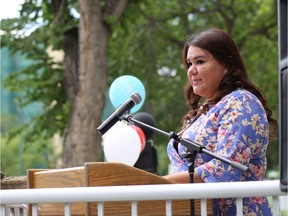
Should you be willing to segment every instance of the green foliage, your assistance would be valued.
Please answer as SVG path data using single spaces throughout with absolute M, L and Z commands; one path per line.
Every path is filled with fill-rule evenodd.
M 29 143 L 29 146 L 24 147 L 24 142 L 21 133 L 15 137 L 8 143 L 6 137 L 1 137 L 1 170 L 8 176 L 26 175 L 27 168 L 28 169 L 50 168 L 55 164 L 51 164 L 51 161 L 56 161 L 56 157 L 53 158 L 53 154 L 51 146 L 46 144 L 46 149 L 39 147 L 37 142 L 33 143 Z
M 53 21 L 51 12 L 47 11 L 48 7 L 45 1 L 41 4 L 33 1 L 28 1 L 23 4 L 21 11 L 21 17 L 16 19 L 10 19 L 2 20 L 2 29 L 4 33 L 2 37 L 2 46 L 8 46 L 12 53 L 19 53 L 23 55 L 28 59 L 31 60 L 31 64 L 22 70 L 13 72 L 3 83 L 3 87 L 11 92 L 20 93 L 21 96 L 17 100 L 20 106 L 23 107 L 34 102 L 38 102 L 42 104 L 44 112 L 33 118 L 32 121 L 18 128 L 11 130 L 8 137 L 8 141 L 21 132 L 23 137 L 24 143 L 30 143 L 42 139 L 42 145 L 45 146 L 48 140 L 56 133 L 64 134 L 63 133 L 67 123 L 70 111 L 70 106 L 65 95 L 63 79 L 64 79 L 63 66 L 63 62 L 57 62 L 48 54 L 48 47 L 61 47 L 63 43 L 63 35 L 65 31 L 71 27 L 74 20 L 67 22 L 67 18 L 63 18 L 57 23 Z M 72 17 L 70 14 L 66 16 Z

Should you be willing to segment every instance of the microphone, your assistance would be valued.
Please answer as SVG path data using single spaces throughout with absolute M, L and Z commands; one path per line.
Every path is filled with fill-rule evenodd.
M 140 103 L 142 99 L 139 93 L 135 93 L 131 94 L 129 99 L 124 103 L 119 106 L 114 113 L 111 114 L 97 129 L 98 132 L 102 135 L 103 135 L 122 117 L 124 113 L 128 112 L 136 105 Z

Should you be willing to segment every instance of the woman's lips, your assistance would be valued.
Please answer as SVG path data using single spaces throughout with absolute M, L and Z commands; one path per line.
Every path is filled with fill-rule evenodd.
M 192 82 L 192 86 L 199 86 L 202 82 L 202 80 L 200 79 L 193 79 Z

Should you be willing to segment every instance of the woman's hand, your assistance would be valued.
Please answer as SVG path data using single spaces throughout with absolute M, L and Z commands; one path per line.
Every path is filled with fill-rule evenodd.
M 176 174 L 171 174 L 163 176 L 163 178 L 180 183 L 190 183 L 190 177 L 188 172 L 186 171 L 182 171 L 184 172 L 174 173 Z M 197 173 L 194 173 L 194 183 L 204 183 L 204 181 L 199 177 Z

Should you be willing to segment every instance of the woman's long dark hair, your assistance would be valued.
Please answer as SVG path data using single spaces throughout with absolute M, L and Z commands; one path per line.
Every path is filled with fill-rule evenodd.
M 218 90 L 211 100 L 200 109 L 199 108 L 201 97 L 195 94 L 190 83 L 188 82 L 185 89 L 185 94 L 186 102 L 190 110 L 182 119 L 183 124 L 182 129 L 186 127 L 187 123 L 192 118 L 208 109 L 209 105 L 217 103 L 226 95 L 237 89 L 246 89 L 255 95 L 261 102 L 266 112 L 269 124 L 274 128 L 275 132 L 277 128 L 277 121 L 272 118 L 272 111 L 270 110 L 261 90 L 256 86 L 252 82 L 249 78 L 243 61 L 236 45 L 231 37 L 225 32 L 219 29 L 213 28 L 201 32 L 190 37 L 185 44 L 183 50 L 183 59 L 186 71 L 188 67 L 186 60 L 189 46 L 194 46 L 200 48 L 209 52 L 213 57 L 217 61 L 228 69 L 228 71 L 223 78 L 219 85 Z M 270 137 L 274 137 L 271 134 Z

